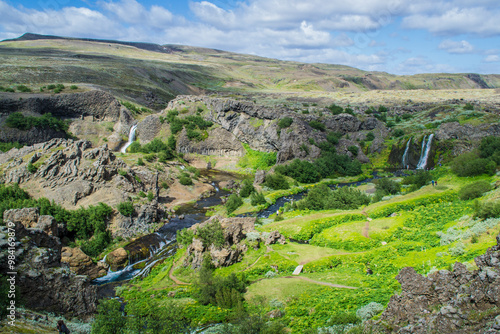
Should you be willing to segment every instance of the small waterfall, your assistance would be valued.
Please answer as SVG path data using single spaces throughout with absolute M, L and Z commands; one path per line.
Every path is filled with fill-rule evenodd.
M 406 168 L 409 164 L 409 160 L 408 156 L 409 154 L 409 149 L 412 138 L 411 136 L 407 143 L 406 148 L 403 155 L 402 162 L 403 168 Z
M 133 125 L 130 129 L 128 141 L 121 149 L 120 152 L 122 153 L 126 153 L 126 149 L 134 142 L 135 138 L 135 133 L 137 128 L 137 124 L 135 125 Z
M 431 134 L 428 139 L 426 143 L 425 138 L 425 136 L 422 145 L 422 150 L 420 159 L 417 165 L 417 169 L 423 169 L 426 167 L 429 155 L 431 149 L 432 141 L 434 134 Z

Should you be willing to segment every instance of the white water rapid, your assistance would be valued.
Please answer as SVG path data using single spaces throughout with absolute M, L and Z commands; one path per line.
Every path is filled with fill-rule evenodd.
M 126 149 L 134 142 L 135 138 L 135 134 L 137 126 L 137 124 L 135 125 L 133 125 L 130 129 L 128 141 L 121 149 L 120 152 L 122 153 L 126 153 Z
M 429 155 L 431 148 L 432 141 L 434 134 L 431 134 L 428 139 L 426 143 L 425 139 L 425 135 L 422 144 L 422 150 L 420 159 L 417 165 L 417 169 L 423 169 L 426 167 Z

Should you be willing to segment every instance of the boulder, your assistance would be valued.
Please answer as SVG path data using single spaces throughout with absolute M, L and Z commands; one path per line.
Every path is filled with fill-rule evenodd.
M 79 248 L 62 247 L 61 262 L 69 265 L 71 271 L 79 275 L 84 275 L 88 276 L 90 280 L 100 277 L 105 276 L 107 272 L 104 268 L 93 263 L 92 259 L 87 255 Z
M 110 269 L 113 271 L 116 271 L 124 268 L 128 263 L 128 259 L 129 257 L 127 251 L 123 248 L 118 248 L 112 252 L 108 253 L 106 257 L 106 263 L 110 265 Z
M 281 244 L 285 244 L 286 242 L 285 237 L 282 235 L 277 231 L 272 231 L 274 232 L 270 232 L 270 233 L 264 241 L 265 245 L 269 245 L 278 243 Z
M 4 222 L 10 221 L 15 223 L 20 222 L 25 228 L 33 228 L 37 227 L 38 222 L 39 218 L 39 209 L 35 207 L 36 208 L 9 209 L 11 210 L 4 211 L 3 218 Z
M 59 236 L 61 236 L 59 229 L 59 227 L 56 221 L 53 216 L 47 215 L 40 215 L 38 219 L 36 226 L 36 228 L 40 229 L 48 234 L 48 235 L 61 237 Z

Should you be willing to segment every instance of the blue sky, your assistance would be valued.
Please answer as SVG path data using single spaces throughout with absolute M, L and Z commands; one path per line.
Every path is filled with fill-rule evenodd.
M 0 0 L 0 39 L 15 38 L 27 32 L 73 37 L 84 37 L 198 46 L 288 60 L 348 65 L 366 70 L 383 71 L 395 74 L 411 74 L 435 72 L 453 72 L 500 73 L 500 6 L 497 0 L 287 0 L 218 0 L 204 1 L 110 0 L 42 0 L 22 1 Z

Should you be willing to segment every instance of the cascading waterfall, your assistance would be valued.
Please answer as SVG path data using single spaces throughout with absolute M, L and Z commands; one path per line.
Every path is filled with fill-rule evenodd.
M 409 153 L 409 149 L 412 138 L 412 137 L 408 140 L 405 151 L 404 152 L 402 160 L 403 168 L 406 168 L 409 164 L 409 159 L 408 157 Z
M 137 127 L 137 123 L 136 125 L 133 125 L 130 129 L 128 141 L 121 149 L 121 153 L 126 153 L 126 149 L 133 143 L 135 139 L 135 135 Z
M 422 150 L 420 159 L 417 165 L 417 169 L 423 169 L 426 167 L 429 155 L 431 149 L 432 141 L 434 134 L 431 134 L 428 139 L 426 143 L 425 139 L 425 135 L 422 144 Z

